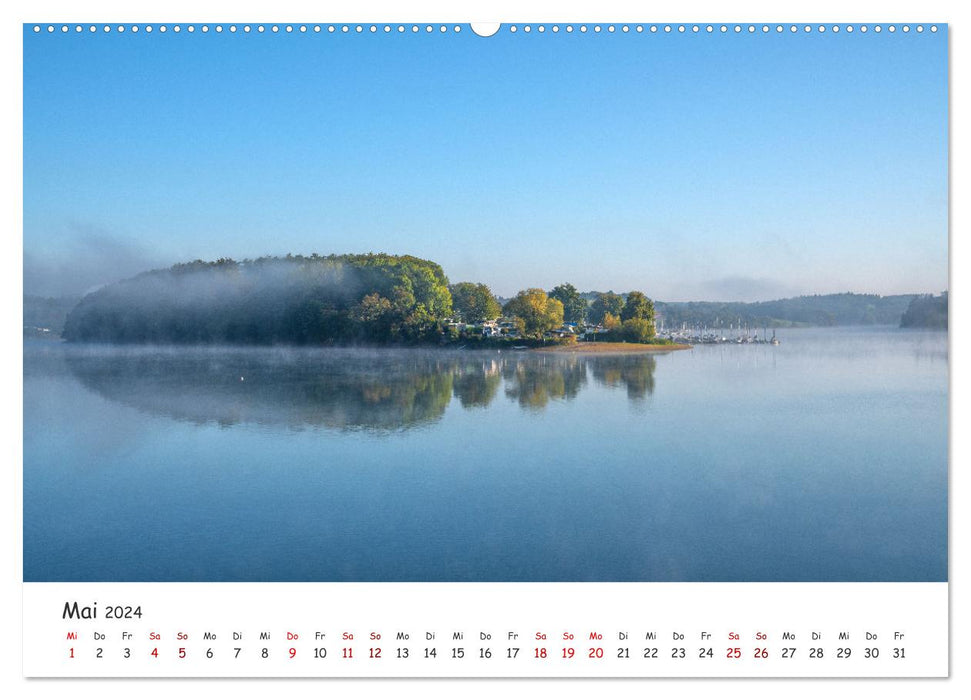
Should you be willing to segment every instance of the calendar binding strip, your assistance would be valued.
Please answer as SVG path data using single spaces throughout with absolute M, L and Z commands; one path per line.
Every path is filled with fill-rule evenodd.
M 938 32 L 941 25 L 937 23 L 842 24 L 764 23 L 729 24 L 571 23 L 532 24 L 510 23 L 501 27 L 499 31 L 509 34 L 716 34 L 791 34 L 862 33 L 917 34 Z M 75 23 L 27 24 L 35 34 L 151 34 L 155 33 L 222 34 L 349 34 L 457 34 L 467 30 L 471 25 L 434 23 L 428 24 L 353 24 L 332 24 L 310 23 L 301 24 L 237 23 L 198 24 L 194 23 L 134 24 L 81 24 Z

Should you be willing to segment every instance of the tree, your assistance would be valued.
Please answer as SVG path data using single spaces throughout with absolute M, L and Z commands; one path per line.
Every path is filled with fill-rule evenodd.
M 647 320 L 653 323 L 655 317 L 653 302 L 641 292 L 637 291 L 632 291 L 628 293 L 626 301 L 620 315 L 622 321 L 626 321 L 632 319 L 642 319 Z
M 564 311 L 563 303 L 556 299 L 551 299 L 543 289 L 531 288 L 520 292 L 506 304 L 503 310 L 505 315 L 522 319 L 524 326 L 524 334 L 528 336 L 541 337 L 545 332 L 563 325 Z
M 637 343 L 649 343 L 655 338 L 655 329 L 653 321 L 641 318 L 630 318 L 622 323 L 620 331 L 622 337 L 626 342 Z
M 595 324 L 602 324 L 607 313 L 619 317 L 624 306 L 624 301 L 622 297 L 612 292 L 599 294 L 590 306 L 589 315 L 589 320 Z
M 503 311 L 487 285 L 468 282 L 461 282 L 451 286 L 452 302 L 453 309 L 466 323 L 479 323 L 485 320 L 491 320 L 497 318 Z
M 585 318 L 587 310 L 588 304 L 587 300 L 582 297 L 578 291 L 572 284 L 564 283 L 553 288 L 549 293 L 549 297 L 559 300 L 563 304 L 564 310 L 564 322 L 572 324 L 581 323 Z
M 351 319 L 358 324 L 367 340 L 386 340 L 391 333 L 392 311 L 392 302 L 376 293 L 372 293 L 363 297 L 359 303 L 350 310 Z

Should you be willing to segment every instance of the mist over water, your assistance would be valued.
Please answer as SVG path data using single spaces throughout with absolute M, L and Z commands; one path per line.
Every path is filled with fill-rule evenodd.
M 706 346 L 664 355 L 592 356 L 504 352 L 243 348 L 101 347 L 40 342 L 24 344 L 24 580 L 295 581 L 459 581 L 946 580 L 947 418 L 947 335 L 881 328 L 781 331 L 782 346 Z

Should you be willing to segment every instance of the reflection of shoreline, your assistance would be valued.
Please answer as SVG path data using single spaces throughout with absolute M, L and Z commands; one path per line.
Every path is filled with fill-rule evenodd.
M 567 345 L 533 348 L 532 352 L 543 353 L 604 355 L 627 354 L 654 354 L 682 350 L 692 349 L 693 346 L 686 344 L 655 344 L 592 342 L 584 342 Z
M 167 349 L 109 350 L 77 347 L 25 358 L 25 368 L 59 358 L 83 386 L 105 398 L 148 413 L 199 424 L 213 423 L 225 426 L 246 423 L 295 427 L 318 426 L 339 430 L 396 431 L 438 422 L 454 396 L 464 410 L 483 409 L 504 396 L 524 409 L 541 410 L 554 400 L 574 400 L 591 380 L 608 389 L 625 389 L 630 400 L 641 401 L 653 393 L 656 359 L 649 355 L 588 356 L 517 353 L 450 353 L 411 351 L 301 351 L 214 349 L 175 350 Z

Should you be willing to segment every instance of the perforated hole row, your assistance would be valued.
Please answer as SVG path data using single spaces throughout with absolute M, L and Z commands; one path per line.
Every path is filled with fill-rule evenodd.
M 913 32 L 922 33 L 926 30 L 937 33 L 938 25 L 823 25 L 782 25 L 755 24 L 716 25 L 706 24 L 650 25 L 637 24 L 609 25 L 587 24 L 549 25 L 520 25 L 512 24 L 506 29 L 511 33 L 523 32 L 528 33 L 534 32 L 544 33 L 548 31 L 555 33 L 562 31 L 569 33 L 638 33 L 749 33 L 808 33 L 845 32 L 850 33 L 857 31 L 864 33 L 871 31 L 879 33 L 885 30 L 891 33 L 899 31 L 906 33 Z
M 905 24 L 873 25 L 798 25 L 763 25 L 692 24 L 688 25 L 601 24 L 511 24 L 502 28 L 509 33 L 597 34 L 604 33 L 686 33 L 701 34 L 727 33 L 744 34 L 795 33 L 884 32 L 921 33 L 925 31 L 938 32 L 938 25 Z M 460 25 L 405 24 L 389 25 L 334 25 L 278 24 L 180 25 L 108 25 L 55 25 L 33 25 L 33 32 L 62 33 L 154 33 L 243 33 L 361 34 L 394 33 L 429 34 L 460 33 L 464 28 Z
M 33 25 L 34 33 L 46 32 L 77 33 L 87 32 L 92 33 L 158 32 L 219 33 L 346 33 L 420 33 L 459 33 L 463 31 L 462 25 L 308 25 L 304 24 L 296 25 L 233 24 L 225 25 L 182 25 L 178 24 L 168 25 L 63 25 Z

